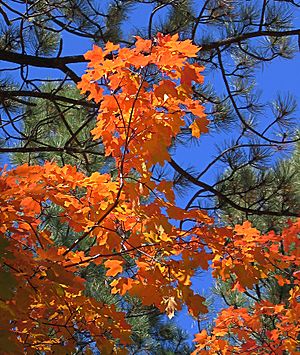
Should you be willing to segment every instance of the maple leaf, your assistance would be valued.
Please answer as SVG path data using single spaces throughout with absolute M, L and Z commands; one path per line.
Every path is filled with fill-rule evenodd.
M 119 294 L 123 295 L 129 290 L 132 288 L 134 283 L 136 283 L 137 282 L 133 280 L 128 278 L 124 278 L 120 279 L 116 279 L 111 282 L 110 285 L 112 288 L 112 294 L 121 293 Z
M 176 85 L 173 81 L 167 80 L 165 80 L 161 82 L 160 81 L 159 86 L 158 86 L 154 88 L 154 93 L 156 96 L 161 98 L 165 100 L 165 95 L 170 96 L 176 97 L 178 94 L 176 89 Z
M 21 204 L 20 204 L 23 209 L 25 213 L 29 213 L 32 212 L 36 214 L 38 214 L 41 212 L 41 208 L 40 204 L 33 199 L 33 198 L 28 196 L 23 199 L 22 198 Z
M 138 36 L 135 36 L 136 39 L 135 46 L 137 52 L 148 53 L 151 51 L 152 44 L 152 40 L 146 40 Z
M 105 47 L 106 51 L 104 52 L 108 53 L 119 50 L 120 46 L 121 45 L 116 44 L 118 45 L 111 43 L 113 42 L 107 41 L 105 45 Z
M 208 132 L 207 123 L 208 125 L 208 120 L 204 118 L 196 118 L 193 122 L 189 127 L 192 131 L 192 136 L 197 137 L 195 138 L 200 138 L 201 133 L 206 133 Z
M 177 308 L 177 304 L 175 300 L 175 297 L 171 296 L 172 297 L 165 297 L 163 301 L 164 302 L 166 306 L 165 307 L 165 312 L 170 320 L 171 319 L 174 317 L 175 311 Z
M 182 69 L 181 82 L 182 84 L 187 85 L 188 89 L 191 85 L 192 81 L 202 84 L 204 80 L 203 76 L 198 73 L 203 70 L 204 70 L 204 67 L 197 67 L 189 65 L 187 65 Z
M 203 314 L 208 313 L 208 308 L 203 303 L 205 300 L 205 298 L 197 294 L 190 297 L 189 298 L 187 302 L 188 307 L 189 311 L 194 317 L 198 317 L 200 315 L 198 314 Z
M 206 330 L 204 328 L 201 332 L 196 334 L 194 339 L 193 342 L 198 342 L 196 343 L 200 344 L 204 343 L 208 335 Z
M 123 261 L 117 260 L 108 260 L 104 262 L 105 267 L 108 269 L 106 273 L 107 276 L 115 276 L 123 271 L 123 266 L 122 268 Z

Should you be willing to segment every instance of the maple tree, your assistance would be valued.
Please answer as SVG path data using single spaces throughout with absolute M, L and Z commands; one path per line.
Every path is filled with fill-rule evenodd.
M 196 335 L 197 347 L 195 354 L 200 353 L 214 354 L 223 351 L 230 354 L 239 352 L 243 354 L 250 353 L 259 354 L 288 353 L 293 354 L 297 352 L 299 329 L 299 322 L 296 318 L 299 313 L 299 240 L 297 236 L 299 232 L 299 222 L 291 223 L 277 236 L 273 231 L 263 235 L 248 222 L 244 222 L 242 226 L 237 224 L 234 230 L 235 234 L 228 244 L 227 258 L 217 261 L 214 266 L 214 275 L 227 283 L 227 288 L 220 288 L 222 297 L 227 305 L 226 309 L 221 310 L 210 333 L 205 329 Z M 278 293 L 278 297 L 271 299 L 269 293 L 276 286 Z M 230 255 L 231 263 L 227 262 Z
M 35 132 L 35 139 L 42 140 L 46 144 L 58 145 L 60 141 L 72 139 L 71 133 L 80 131 L 75 140 L 76 144 L 86 147 L 81 154 L 74 154 L 51 152 L 14 153 L 10 156 L 11 160 L 16 166 L 28 162 L 32 165 L 40 165 L 47 161 L 56 162 L 60 167 L 66 164 L 75 166 L 86 175 L 95 171 L 108 171 L 112 177 L 116 173 L 112 158 L 103 157 L 103 147 L 100 140 L 93 140 L 89 132 L 94 126 L 94 119 L 87 126 L 81 127 L 88 110 L 73 109 L 72 105 L 63 107 L 66 113 L 63 117 L 55 117 L 51 123 L 43 119 L 57 110 L 56 103 L 50 103 L 40 99 L 36 99 L 31 102 L 36 105 L 28 109 L 28 117 L 25 122 L 24 132 Z M 170 320 L 166 320 L 164 316 L 154 306 L 143 306 L 137 298 L 126 295 L 110 294 L 110 287 L 106 279 L 106 268 L 102 265 L 90 264 L 80 269 L 80 274 L 85 280 L 85 296 L 93 297 L 106 304 L 116 304 L 119 311 L 124 311 L 127 320 L 131 327 L 131 336 L 132 342 L 128 350 L 131 354 L 144 351 L 159 354 L 172 353 L 188 354 L 192 353 L 192 343 L 187 341 L 189 334 Z M 70 246 L 76 239 L 76 233 L 59 219 L 59 206 L 53 205 L 44 212 L 43 222 L 55 244 L 59 246 Z M 79 89 L 66 85 L 65 91 L 67 96 L 80 99 Z M 77 351 L 85 348 L 89 339 L 85 339 L 81 336 L 78 340 Z M 87 240 L 80 243 L 77 250 L 86 250 L 91 242 Z M 36 147 L 35 143 L 29 141 L 27 146 Z M 128 257 L 126 261 L 128 265 L 132 262 Z M 48 85 L 48 91 L 53 85 Z M 88 148 L 89 144 L 93 147 Z M 41 120 L 44 124 L 40 124 Z
M 77 166 L 80 171 L 87 175 L 95 171 L 108 171 L 112 177 L 115 173 L 113 158 L 103 157 L 103 148 L 100 140 L 93 141 L 89 131 L 94 127 L 94 120 L 83 128 L 82 123 L 89 110 L 77 110 L 71 106 L 64 107 L 65 115 L 54 119 L 51 123 L 43 119 L 57 110 L 56 103 L 50 103 L 40 99 L 31 100 L 34 105 L 28 109 L 28 117 L 25 122 L 24 132 L 34 132 L 36 139 L 41 140 L 46 144 L 58 145 L 62 140 L 72 139 L 71 132 L 80 132 L 75 139 L 76 144 L 87 148 L 78 155 L 65 153 L 49 152 L 14 153 L 10 158 L 16 166 L 28 162 L 32 165 L 41 164 L 48 160 L 57 163 L 60 167 L 66 164 Z M 143 351 L 160 354 L 166 353 L 170 354 L 175 353 L 188 354 L 192 353 L 192 343 L 187 341 L 189 334 L 177 326 L 171 320 L 167 320 L 154 306 L 142 306 L 140 302 L 136 297 L 114 295 L 110 294 L 110 287 L 106 280 L 105 266 L 91 264 L 86 267 L 81 267 L 80 274 L 85 280 L 85 296 L 93 297 L 106 304 L 116 304 L 119 311 L 124 311 L 127 320 L 131 327 L 131 336 L 132 342 L 129 348 L 129 353 L 135 353 Z M 59 220 L 59 207 L 54 205 L 44 211 L 43 222 L 45 227 L 51 234 L 51 238 L 57 246 L 70 246 L 76 238 L 76 233 Z M 66 85 L 65 90 L 67 96 L 80 99 L 79 89 Z M 78 352 L 85 347 L 89 340 L 80 336 L 76 347 Z M 90 244 L 88 240 L 81 243 L 77 250 L 86 250 Z M 33 148 L 37 145 L 32 142 L 27 145 Z M 53 86 L 48 84 L 48 91 Z M 94 147 L 88 148 L 89 143 Z M 129 257 L 126 262 L 130 264 Z M 67 119 L 70 124 L 65 124 Z M 41 120 L 44 124 L 40 124 Z
M 69 165 L 61 167 L 49 161 L 42 166 L 21 165 L 9 171 L 3 170 L 0 178 L 1 194 L 1 285 L 1 336 L 11 340 L 1 344 L 3 353 L 33 353 L 38 350 L 65 354 L 74 350 L 82 333 L 88 338 L 87 354 L 95 343 L 103 354 L 126 353 L 131 342 L 129 325 L 123 312 L 119 311 L 114 304 L 106 304 L 85 295 L 85 281 L 80 275 L 81 268 L 92 264 L 104 266 L 112 294 L 128 295 L 139 298 L 145 307 L 153 305 L 171 317 L 186 304 L 193 318 L 208 312 L 204 297 L 194 292 L 192 279 L 198 268 L 205 270 L 212 269 L 213 276 L 232 280 L 232 291 L 247 292 L 271 273 L 282 272 L 277 278 L 280 285 L 289 285 L 289 299 L 283 304 L 268 303 L 258 299 L 252 310 L 228 308 L 221 311 L 211 334 L 203 331 L 196 335 L 196 353 L 234 353 L 296 351 L 299 311 L 299 273 L 298 222 L 291 223 L 279 236 L 271 232 L 263 236 L 247 222 L 234 228 L 216 226 L 213 219 L 204 211 L 197 209 L 187 210 L 176 206 L 172 180 L 153 180 L 153 170 L 157 164 L 162 166 L 171 159 L 168 149 L 183 127 L 189 128 L 195 138 L 208 131 L 208 122 L 202 105 L 195 99 L 191 83 L 203 83 L 202 67 L 193 60 L 200 49 L 189 40 L 179 41 L 177 36 L 157 34 L 155 40 L 145 40 L 138 36 L 132 49 L 108 42 L 104 49 L 96 46 L 85 55 L 89 68 L 77 86 L 99 105 L 99 114 L 92 132 L 95 139 L 102 139 L 106 155 L 114 158 L 117 176 L 95 172 L 88 176 Z M 69 245 L 57 248 L 45 223 L 45 215 L 52 206 L 57 206 L 61 222 L 74 231 L 76 237 Z M 261 331 L 261 317 L 273 317 L 269 332 Z M 184 228 L 185 221 L 193 226 Z M 86 249 L 79 248 L 84 243 Z

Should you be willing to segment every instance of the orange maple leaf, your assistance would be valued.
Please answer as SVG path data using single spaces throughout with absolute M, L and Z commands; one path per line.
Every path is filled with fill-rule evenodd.
M 189 127 L 192 131 L 192 136 L 197 137 L 195 138 L 200 138 L 201 133 L 207 133 L 208 131 L 208 126 L 207 128 L 208 121 L 206 118 L 202 117 L 203 118 L 196 118 L 193 122 Z
M 122 268 L 123 261 L 117 260 L 106 260 L 104 264 L 107 269 L 108 269 L 106 273 L 107 276 L 115 276 L 123 271 L 123 266 Z

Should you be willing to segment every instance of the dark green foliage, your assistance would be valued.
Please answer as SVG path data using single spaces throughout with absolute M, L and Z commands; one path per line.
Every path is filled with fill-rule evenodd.
M 21 147 L 32 148 L 33 150 L 41 145 L 44 147 L 51 147 L 55 149 L 66 148 L 59 151 L 39 151 L 39 150 L 28 153 L 15 153 L 11 157 L 13 163 L 17 165 L 22 163 L 37 164 L 41 164 L 47 161 L 56 161 L 59 165 L 63 165 L 67 164 L 77 166 L 79 170 L 83 171 L 88 174 L 101 169 L 111 162 L 109 159 L 104 159 L 104 152 L 100 141 L 93 141 L 90 131 L 95 125 L 95 114 L 90 108 L 66 102 L 65 103 L 42 99 L 42 98 L 29 99 L 30 106 L 25 107 L 24 118 L 21 129 L 23 136 Z M 60 94 L 66 99 L 74 100 L 75 103 L 82 99 L 78 90 L 73 86 L 69 85 L 65 85 L 60 90 Z M 51 84 L 46 84 L 41 89 L 46 93 L 52 94 L 56 92 L 58 88 Z
M 261 166 L 256 167 L 248 166 L 240 169 L 234 175 L 233 170 L 233 166 L 222 175 L 218 187 L 219 191 L 229 194 L 235 202 L 247 208 L 257 208 L 281 212 L 292 211 L 296 212 L 300 210 L 300 192 L 299 188 L 300 180 L 300 176 L 299 143 L 291 158 L 279 160 L 273 168 L 268 169 Z M 242 223 L 246 220 L 250 220 L 256 228 L 263 232 L 267 232 L 271 230 L 278 232 L 286 225 L 286 218 L 278 216 L 260 215 L 255 215 L 247 214 L 247 212 L 237 211 L 226 203 L 219 201 L 219 205 L 222 212 L 222 219 L 227 223 L 233 225 Z M 235 156 L 233 162 L 238 160 Z

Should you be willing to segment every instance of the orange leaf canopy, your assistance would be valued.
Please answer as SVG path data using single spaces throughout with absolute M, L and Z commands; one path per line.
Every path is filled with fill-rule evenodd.
M 79 85 L 83 92 L 89 92 L 89 98 L 99 103 L 99 114 L 96 127 L 91 131 L 95 138 L 102 137 L 106 153 L 115 159 L 118 176 L 114 179 L 108 174 L 94 173 L 88 177 L 69 165 L 61 168 L 53 163 L 47 163 L 43 166 L 21 166 L 0 175 L 1 249 L 2 253 L 1 264 L 5 271 L 1 276 L 11 279 L 11 287 L 7 292 L 7 297 L 1 301 L 1 326 L 3 331 L 10 333 L 16 343 L 21 345 L 29 354 L 39 350 L 48 352 L 62 345 L 65 352 L 72 351 L 77 344 L 71 334 L 87 330 L 101 351 L 124 352 L 130 342 L 129 328 L 123 313 L 118 312 L 113 305 L 104 305 L 84 296 L 84 280 L 74 274 L 80 274 L 80 269 L 92 263 L 107 268 L 106 275 L 112 279 L 111 286 L 112 293 L 123 295 L 127 292 L 142 299 L 145 304 L 153 304 L 161 310 L 173 314 L 184 302 L 182 290 L 190 285 L 193 272 L 180 269 L 179 264 L 172 256 L 178 256 L 185 247 L 191 245 L 186 233 L 175 228 L 163 211 L 172 206 L 174 196 L 171 182 L 163 181 L 159 184 L 152 181 L 150 168 L 157 163 L 164 164 L 169 158 L 168 147 L 187 121 L 196 118 L 191 110 L 197 110 L 205 126 L 207 122 L 201 104 L 193 100 L 192 92 L 188 84 L 202 82 L 201 72 L 203 68 L 189 62 L 189 57 L 195 57 L 199 49 L 189 41 L 178 41 L 178 36 L 168 36 L 158 35 L 154 42 L 137 37 L 135 48 L 128 49 L 108 42 L 104 49 L 96 46 L 85 57 L 90 60 L 89 69 Z M 51 232 L 44 223 L 47 210 L 57 206 L 61 223 L 74 231 L 79 238 L 72 241 L 65 240 L 65 246 L 57 247 L 53 244 Z M 200 213 L 181 211 L 185 216 L 210 223 L 210 218 Z M 136 263 L 129 275 L 123 255 L 129 255 Z M 192 251 L 184 256 L 192 264 L 195 256 Z M 83 243 L 91 244 L 93 240 L 93 245 L 87 249 L 82 248 Z M 141 203 L 140 193 L 146 201 L 152 196 L 148 203 Z M 194 294 L 186 291 L 189 298 Z
M 188 61 L 188 57 L 195 57 L 199 49 L 188 40 L 184 41 L 178 41 L 178 35 L 166 36 L 158 35 L 156 41 L 154 42 L 137 37 L 134 49 L 112 47 L 109 43 L 104 50 L 96 46 L 84 56 L 89 60 L 89 69 L 83 77 L 79 86 L 83 92 L 90 92 L 89 97 L 101 102 L 97 125 L 92 131 L 95 138 L 102 137 L 106 150 L 106 154 L 115 157 L 118 168 L 126 169 L 127 174 L 132 167 L 141 174 L 145 174 L 145 165 L 148 170 L 153 164 L 159 163 L 163 165 L 165 161 L 169 160 L 168 149 L 173 139 L 186 124 L 184 117 L 190 116 L 192 120 L 197 119 L 198 137 L 201 132 L 207 132 L 207 122 L 202 105 L 193 99 L 191 87 L 191 82 L 200 83 L 204 80 L 201 74 L 203 68 Z M 95 90 L 94 85 L 100 89 Z M 123 155 L 125 149 L 127 156 Z
M 190 126 L 192 135 L 198 137 L 207 131 L 207 122 L 202 105 L 194 99 L 191 84 L 201 85 L 203 68 L 192 62 L 199 49 L 189 41 L 179 41 L 178 36 L 160 35 L 153 41 L 137 38 L 134 48 L 123 48 L 108 42 L 104 49 L 96 46 L 86 54 L 90 66 L 78 87 L 100 106 L 96 127 L 91 131 L 95 138 L 102 138 L 106 155 L 114 157 L 117 173 L 116 177 L 96 172 L 87 177 L 71 166 L 59 167 L 51 162 L 41 166 L 21 166 L 0 175 L 0 262 L 4 271 L 0 276 L 11 279 L 11 286 L 7 291 L 7 298 L 0 297 L 0 316 L 1 330 L 15 342 L 14 353 L 34 353 L 38 350 L 51 353 L 60 347 L 67 354 L 76 348 L 75 333 L 87 332 L 103 353 L 124 353 L 130 342 L 130 328 L 123 313 L 114 306 L 101 303 L 85 295 L 84 279 L 80 277 L 82 269 L 92 263 L 105 268 L 113 294 L 138 296 L 145 305 L 153 305 L 171 317 L 186 304 L 195 319 L 207 311 L 204 298 L 193 291 L 193 277 L 198 268 L 213 268 L 214 276 L 226 280 L 233 276 L 237 288 L 251 289 L 259 279 L 263 279 L 277 268 L 283 269 L 300 264 L 294 254 L 298 225 L 286 230 L 284 243 L 287 253 L 282 257 L 279 246 L 283 237 L 272 234 L 264 236 L 247 224 L 234 229 L 214 226 L 212 218 L 200 210 L 184 210 L 174 204 L 174 194 L 171 181 L 165 180 L 157 182 L 152 179 L 152 172 L 157 163 L 163 165 L 170 159 L 168 148 L 184 126 Z M 234 310 L 229 309 L 220 314 L 221 320 L 217 322 L 217 330 L 210 335 L 202 333 L 195 338 L 199 343 L 197 352 L 204 350 L 203 345 L 214 350 L 223 346 L 230 351 L 238 348 L 223 340 L 222 320 L 238 322 L 241 329 L 250 317 L 246 310 L 241 311 L 242 321 Z M 61 223 L 76 234 L 76 239 L 69 240 L 67 232 L 64 243 L 60 248 L 53 244 L 51 231 L 45 222 L 48 209 L 58 208 Z M 289 329 L 294 326 L 298 309 L 295 305 L 297 290 L 291 288 L 290 309 L 277 306 L 276 311 Z M 193 223 L 189 231 L 175 227 L 186 220 Z M 260 309 L 258 305 L 255 309 L 257 316 L 255 327 L 259 328 Z M 282 347 L 286 349 L 294 345 L 286 342 Z M 288 281 L 283 277 L 280 282 L 284 284 Z M 244 278 L 243 268 L 248 272 Z M 245 333 L 239 333 L 245 339 Z

